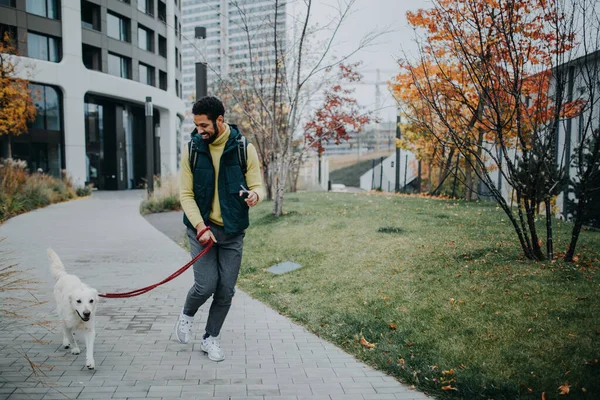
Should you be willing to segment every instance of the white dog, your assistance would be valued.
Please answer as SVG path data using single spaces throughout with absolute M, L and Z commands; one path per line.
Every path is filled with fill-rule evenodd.
M 86 365 L 88 369 L 95 369 L 95 364 L 93 354 L 93 350 L 95 335 L 95 326 L 94 319 L 98 297 L 98 292 L 85 284 L 77 277 L 66 272 L 63 264 L 58 256 L 50 247 L 47 251 L 51 263 L 50 268 L 52 274 L 56 280 L 54 288 L 54 293 L 57 305 L 57 312 L 62 324 L 63 332 L 63 345 L 65 349 L 71 348 L 71 354 L 79 354 L 80 350 L 73 334 L 74 331 L 81 332 L 84 336 L 86 348 Z

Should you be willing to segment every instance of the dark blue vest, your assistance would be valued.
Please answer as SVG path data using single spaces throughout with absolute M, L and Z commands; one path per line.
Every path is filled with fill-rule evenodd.
M 218 181 L 218 195 L 225 232 L 231 234 L 240 232 L 246 229 L 249 225 L 248 207 L 244 200 L 239 194 L 242 185 L 247 188 L 245 177 L 238 157 L 237 146 L 237 137 L 241 134 L 235 125 L 230 125 L 230 135 L 225 145 L 220 161 Z M 205 224 L 210 225 L 209 216 L 211 212 L 213 198 L 215 190 L 215 172 L 209 147 L 195 130 L 192 134 L 192 150 L 197 152 L 196 167 L 192 166 L 194 198 L 201 212 Z M 190 222 L 184 212 L 184 224 L 190 228 L 195 229 Z M 189 158 L 192 159 L 192 153 Z

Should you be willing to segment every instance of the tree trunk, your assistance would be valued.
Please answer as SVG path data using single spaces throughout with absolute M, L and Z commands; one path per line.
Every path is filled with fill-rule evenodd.
M 535 222 L 535 204 L 530 204 L 526 199 L 525 203 L 526 217 L 529 230 L 531 237 L 532 253 L 536 261 L 543 260 L 544 256 L 541 250 L 540 241 L 538 237 Z
M 428 164 L 428 178 L 427 176 L 428 181 L 427 186 L 428 186 L 427 191 L 430 195 L 432 192 L 432 174 L 433 164 L 433 160 L 432 158 Z
M 583 223 L 586 198 L 585 194 L 582 189 L 580 195 L 578 202 L 575 217 L 574 226 L 572 231 L 570 244 L 564 259 L 568 262 L 573 262 L 573 259 L 575 252 L 576 247 Z
M 465 158 L 465 181 L 466 189 L 465 198 L 468 202 L 472 201 L 473 185 L 472 169 L 471 162 L 471 155 L 467 154 Z
M 289 164 L 285 157 L 281 157 L 281 159 L 277 161 L 276 165 L 276 169 L 274 176 L 275 179 L 274 186 L 275 191 L 274 196 L 274 200 L 273 215 L 277 217 L 281 216 L 283 213 L 283 204 L 286 181 L 286 178 L 288 174 L 288 170 Z
M 263 166 L 263 176 L 266 193 L 267 200 L 273 200 L 273 186 L 271 170 L 272 163 L 268 164 Z
M 545 198 L 546 216 L 546 222 L 547 254 L 548 260 L 552 261 L 554 259 L 553 244 L 552 217 L 550 198 Z
M 445 166 L 443 166 L 443 170 L 440 171 L 440 179 L 438 185 L 432 192 L 433 195 L 435 195 L 450 174 L 451 167 L 451 163 L 455 149 L 453 147 L 450 151 L 450 152 L 446 161 Z
M 460 152 L 457 156 L 456 163 L 456 167 L 455 167 L 453 184 L 452 191 L 452 196 L 450 197 L 455 198 L 456 196 L 456 186 L 458 173 L 460 157 Z
M 8 134 L 7 135 L 7 152 L 6 150 L 7 157 L 5 158 L 12 159 L 12 135 Z
M 532 252 L 532 247 L 530 239 L 528 234 L 527 225 L 523 213 L 523 209 L 524 201 L 521 199 L 520 190 L 516 190 L 517 202 L 517 208 L 519 217 L 520 225 L 519 229 L 516 228 L 517 225 L 515 223 L 515 228 L 517 232 L 521 231 L 523 235 L 523 240 L 521 241 L 522 247 L 526 257 L 530 259 L 534 259 L 534 256 Z

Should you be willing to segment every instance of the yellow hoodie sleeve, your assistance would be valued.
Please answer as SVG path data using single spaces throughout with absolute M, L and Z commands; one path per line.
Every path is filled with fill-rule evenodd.
M 260 169 L 260 164 L 257 152 L 255 147 L 250 143 L 248 143 L 247 150 L 247 162 L 246 181 L 249 190 L 255 191 L 259 197 L 259 202 L 263 200 L 266 196 L 266 191 L 262 182 L 262 175 Z
M 195 227 L 200 223 L 204 222 L 202 218 L 201 213 L 195 201 L 193 189 L 193 176 L 190 165 L 188 150 L 188 146 L 186 145 L 183 150 L 181 159 L 180 170 L 180 200 L 181 206 L 185 214 L 193 226 Z

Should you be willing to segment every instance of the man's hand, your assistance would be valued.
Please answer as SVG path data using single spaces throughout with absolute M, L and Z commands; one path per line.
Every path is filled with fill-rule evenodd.
M 244 194 L 245 194 L 249 195 L 245 199 L 246 204 L 250 207 L 251 207 L 255 206 L 258 202 L 259 198 L 258 194 L 254 191 L 247 191 L 241 190 L 239 193 L 240 196 L 244 196 Z
M 214 241 L 213 242 L 213 243 L 217 243 L 216 239 L 212 232 L 211 233 L 210 229 L 206 231 L 198 238 L 199 243 L 204 246 L 207 245 L 210 240 Z M 196 226 L 197 234 L 198 236 L 202 230 L 206 227 L 204 224 L 199 224 Z

